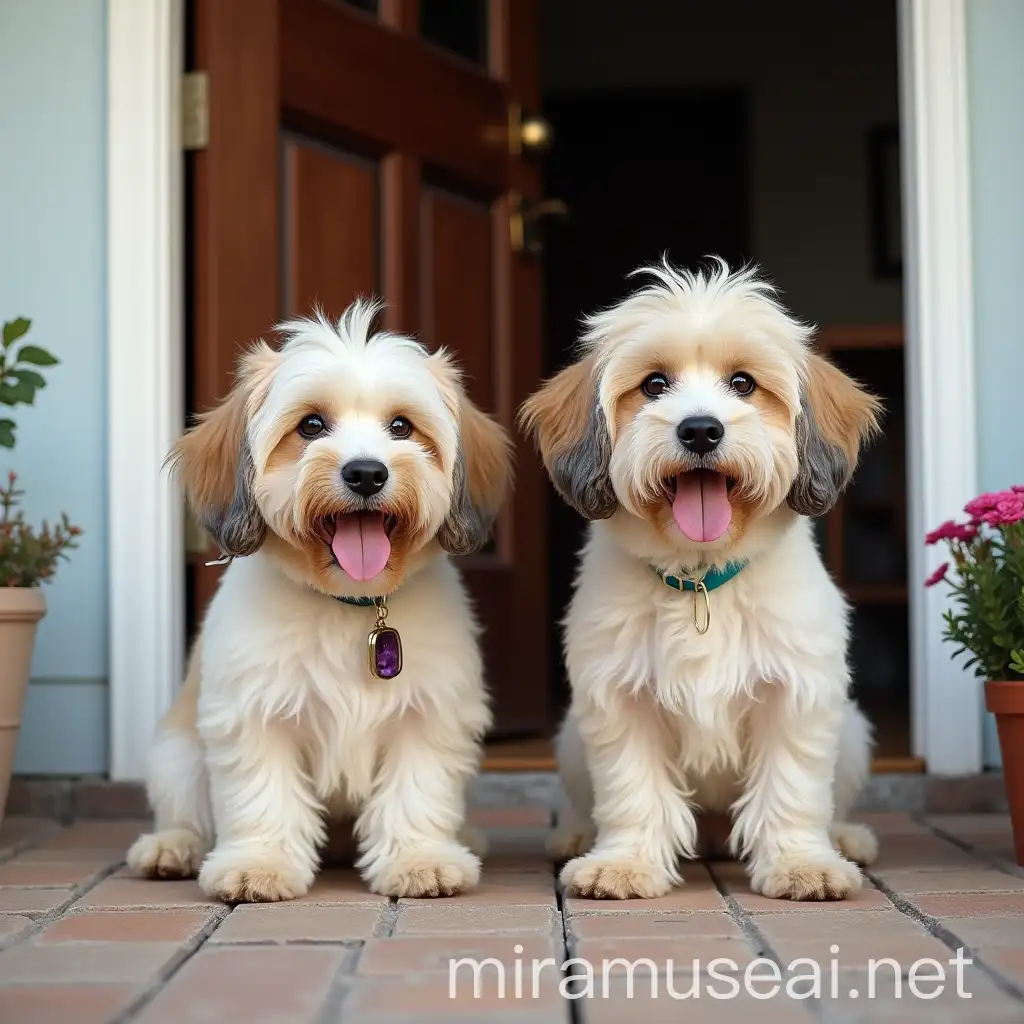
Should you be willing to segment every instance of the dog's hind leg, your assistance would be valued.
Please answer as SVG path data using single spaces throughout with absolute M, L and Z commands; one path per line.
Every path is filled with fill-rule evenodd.
M 214 832 L 208 782 L 201 743 L 196 730 L 196 720 L 199 679 L 198 642 L 191 655 L 188 675 L 175 703 L 160 722 L 151 755 L 147 792 L 155 817 L 155 831 L 139 836 L 127 854 L 127 865 L 140 875 L 153 878 L 184 878 L 197 876 L 202 861 L 213 844 Z
M 848 859 L 862 866 L 868 866 L 876 860 L 878 855 L 878 840 L 866 825 L 850 822 L 848 818 L 869 777 L 871 752 L 873 744 L 871 727 L 861 710 L 849 700 L 843 717 L 835 776 L 834 801 L 835 811 L 830 836 L 834 846 Z
M 561 781 L 567 798 L 558 812 L 557 825 L 547 844 L 548 853 L 555 862 L 566 861 L 589 852 L 596 839 L 596 829 L 592 817 L 594 800 L 593 790 L 583 744 L 576 721 L 570 711 L 563 724 L 556 742 L 556 751 Z

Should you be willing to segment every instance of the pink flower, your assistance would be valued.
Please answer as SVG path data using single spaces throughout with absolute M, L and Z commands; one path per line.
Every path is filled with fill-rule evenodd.
M 983 514 L 994 509 L 1000 498 L 1009 492 L 992 492 L 985 493 L 969 501 L 964 507 L 964 511 L 972 517 L 980 519 Z
M 940 565 L 925 581 L 925 587 L 931 587 L 945 580 L 947 572 L 949 568 L 949 562 Z
M 1019 522 L 1024 516 L 1024 493 L 1006 492 L 1000 495 L 999 499 L 992 508 L 979 515 L 981 521 L 993 526 L 1013 524 Z
M 1011 485 L 1011 491 L 1015 493 L 1024 493 L 1024 485 Z
M 976 526 L 969 524 L 958 524 L 952 520 L 948 520 L 926 535 L 925 542 L 929 545 L 933 545 L 941 541 L 949 540 L 972 541 L 978 532 Z

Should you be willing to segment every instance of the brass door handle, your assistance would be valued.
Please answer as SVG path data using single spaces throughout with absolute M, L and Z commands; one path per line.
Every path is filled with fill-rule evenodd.
M 508 140 L 510 156 L 517 157 L 525 153 L 540 153 L 549 149 L 553 141 L 554 133 L 549 121 L 538 115 L 525 116 L 520 104 L 512 103 L 509 107 Z
M 513 253 L 539 256 L 543 250 L 543 240 L 538 223 L 545 217 L 553 216 L 563 220 L 569 216 L 569 208 L 564 201 L 553 198 L 537 201 L 528 200 L 518 193 L 514 192 L 509 195 L 510 213 L 510 241 Z

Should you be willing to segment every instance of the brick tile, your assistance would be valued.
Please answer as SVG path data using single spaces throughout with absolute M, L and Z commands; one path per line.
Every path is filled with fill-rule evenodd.
M 495 904 L 533 905 L 554 907 L 556 903 L 553 876 L 531 871 L 490 871 L 485 868 L 480 884 L 473 890 L 457 896 L 431 899 L 431 905 L 442 906 L 456 902 L 460 904 Z M 400 899 L 399 904 L 403 906 L 421 904 L 421 900 Z
M 673 938 L 702 936 L 713 937 L 739 937 L 743 934 L 735 922 L 725 913 L 679 913 L 622 914 L 598 914 L 574 915 L 570 921 L 571 932 L 578 938 L 591 939 Z
M 146 983 L 182 951 L 178 944 L 154 942 L 140 943 L 99 942 L 80 944 L 19 945 L 0 954 L 0 984 L 97 984 Z
M 467 936 L 410 936 L 368 940 L 362 951 L 357 968 L 359 975 L 425 973 L 443 972 L 447 977 L 451 961 L 467 957 L 477 960 L 492 958 L 504 965 L 511 975 L 517 959 L 521 961 L 527 977 L 533 962 L 552 956 L 560 964 L 563 956 L 550 938 L 538 936 L 512 936 L 471 935 Z
M 76 862 L 23 862 L 18 859 L 0 866 L 0 886 L 21 886 L 66 887 L 84 885 L 92 881 L 106 868 L 106 864 L 84 861 Z
M 137 1024 L 209 1024 L 222 1021 L 249 1021 L 261 1024 L 304 1024 L 316 1021 L 333 977 L 352 952 L 342 947 L 213 947 L 205 946 L 180 969 L 137 1019 Z
M 467 815 L 468 822 L 480 828 L 550 828 L 553 814 L 549 808 L 540 806 L 511 808 L 470 808 Z
M 925 914 L 935 917 L 964 917 L 1005 916 L 1019 917 L 1024 916 L 1024 894 L 1018 893 L 997 894 L 993 893 L 955 893 L 914 896 L 912 902 Z
M 797 957 L 810 957 L 822 964 L 828 964 L 834 956 L 842 967 L 864 966 L 869 959 L 892 958 L 908 967 L 915 959 L 926 957 L 948 959 L 949 953 L 945 945 L 925 931 L 921 925 L 894 911 L 853 912 L 837 910 L 827 914 L 770 914 L 757 918 L 757 926 L 775 952 L 787 963 Z M 833 944 L 838 946 L 838 952 L 833 954 L 830 948 Z
M 74 893 L 71 889 L 13 888 L 0 889 L 0 913 L 44 914 L 53 910 L 74 898 Z
M 1001 991 L 975 966 L 963 968 L 962 991 L 971 996 L 969 1000 L 959 995 L 956 969 L 946 960 L 937 957 L 944 974 L 941 991 L 937 982 L 927 980 L 936 971 L 931 964 L 917 980 L 918 991 L 925 997 L 938 992 L 934 999 L 915 995 L 906 978 L 897 980 L 890 968 L 881 964 L 875 972 L 873 985 L 868 970 L 842 971 L 838 979 L 837 992 L 833 992 L 829 976 L 823 976 L 822 1004 L 828 1019 L 846 1022 L 864 1021 L 874 1024 L 925 1024 L 967 1022 L 975 1024 L 1018 1024 L 1024 1016 L 1021 1005 Z
M 924 869 L 946 869 L 960 867 L 979 867 L 978 860 L 951 843 L 934 836 L 899 835 L 886 838 L 880 847 L 880 857 L 871 870 L 880 874 L 888 870 L 913 868 Z
M 988 964 L 1019 987 L 1024 981 L 1024 948 L 1017 947 L 1012 949 L 1008 948 L 993 949 L 986 952 L 984 958 Z
M 107 908 L 111 909 L 181 907 L 192 908 L 199 906 L 221 907 L 221 902 L 205 897 L 195 880 L 156 881 L 123 877 L 115 877 L 103 881 L 74 905 L 75 910 L 90 908 Z M 0 900 L 4 896 L 0 890 Z
M 940 925 L 971 949 L 983 951 L 994 948 L 1024 948 L 1024 924 L 1019 917 L 946 917 L 937 919 Z
M 0 824 L 0 854 L 4 854 L 24 844 L 41 841 L 58 830 L 59 826 L 51 820 L 43 818 L 7 816 Z
M 662 897 L 651 899 L 618 900 L 570 898 L 564 902 L 569 915 L 584 913 L 623 913 L 677 911 L 704 912 L 725 912 L 726 906 L 725 901 L 717 889 L 707 886 L 695 886 L 687 885 Z
M 400 985 L 388 980 L 365 978 L 351 985 L 341 1008 L 341 1016 L 332 1019 L 369 1024 L 447 1024 L 454 1020 L 464 1020 L 479 1024 L 493 1020 L 506 1024 L 567 1024 L 569 1018 L 567 1008 L 558 993 L 558 977 L 550 968 L 539 976 L 536 1000 L 533 996 L 531 975 L 524 970 L 522 998 L 515 998 L 514 981 L 504 979 L 504 998 L 500 997 L 498 974 L 495 970 L 486 971 L 481 978 L 480 998 L 473 998 L 473 979 L 470 971 L 466 969 L 457 981 L 456 998 L 451 998 L 448 977 L 439 975 L 423 978 L 407 979 Z
M 217 943 L 240 943 L 337 942 L 359 940 L 371 937 L 381 912 L 377 906 L 371 904 L 343 906 L 298 905 L 294 903 L 238 906 L 213 934 L 210 941 Z
M 1024 892 L 1024 878 L 993 870 L 980 868 L 956 870 L 895 870 L 882 872 L 881 876 L 886 884 L 897 893 L 907 895 L 914 894 L 992 892 Z
M 837 910 L 846 911 L 890 910 L 892 905 L 886 896 L 865 879 L 864 886 L 845 900 L 837 901 L 799 901 L 769 898 L 752 892 L 749 888 L 732 892 L 738 903 L 749 912 L 755 914 L 782 913 L 829 913 Z
M 107 1024 L 121 1014 L 138 996 L 134 986 L 114 986 L 88 985 L 41 987 L 19 986 L 0 989 L 0 1020 L 20 1024 Z
M 39 846 L 46 849 L 119 850 L 124 853 L 141 833 L 151 831 L 152 823 L 145 820 L 130 820 L 126 821 L 81 821 L 61 830 L 42 841 Z
M 932 815 L 927 818 L 928 823 L 944 831 L 957 836 L 968 836 L 989 835 L 1008 836 L 1012 834 L 1009 814 L 980 814 L 948 815 Z
M 520 906 L 509 904 L 484 905 L 473 903 L 446 902 L 440 905 L 435 901 L 402 902 L 395 930 L 397 935 L 460 934 L 483 934 L 490 933 L 513 935 L 537 933 L 551 934 L 555 921 L 556 911 L 554 907 L 535 905 Z
M 80 863 L 109 867 L 120 864 L 124 860 L 125 850 L 120 848 L 55 848 L 32 848 L 19 853 L 15 863 L 59 863 L 63 864 Z
M 642 959 L 653 961 L 661 973 L 667 971 L 669 962 L 674 973 L 701 971 L 710 961 L 722 958 L 730 959 L 742 970 L 756 956 L 743 936 L 719 936 L 697 935 L 693 936 L 668 936 L 601 939 L 583 939 L 577 944 L 575 955 L 586 960 L 598 970 L 606 961 L 620 958 L 632 963 Z M 612 968 L 612 977 L 617 970 L 623 968 Z M 723 966 L 722 970 L 734 970 Z
M 548 826 L 528 828 L 517 826 L 513 828 L 487 828 L 485 832 L 489 845 L 489 849 L 485 862 L 485 872 L 492 867 L 513 859 L 528 861 L 532 870 L 546 869 L 549 876 L 553 876 L 549 860 L 544 852 L 546 841 L 551 831 Z
M 648 979 L 634 982 L 633 998 L 628 998 L 625 983 L 610 984 L 607 998 L 582 999 L 576 1004 L 585 1024 L 633 1024 L 641 1021 L 645 1024 L 736 1024 L 810 1024 L 815 1018 L 807 1001 L 787 999 L 784 989 L 776 997 L 764 1000 L 751 997 L 742 991 L 734 998 L 716 998 L 708 993 L 730 994 L 730 987 L 727 982 L 709 977 L 697 979 L 690 975 L 672 977 L 672 989 L 679 997 L 687 994 L 694 983 L 698 985 L 696 998 L 673 998 L 661 979 L 654 999 Z M 767 986 L 757 985 L 756 991 L 766 991 Z M 601 993 L 600 982 L 594 992 Z
M 33 924 L 32 920 L 26 917 L 10 914 L 0 915 L 0 944 L 5 944 L 14 940 Z
M 883 845 L 893 836 L 931 836 L 932 834 L 926 826 L 916 821 L 908 814 L 904 812 L 860 812 L 852 816 L 853 821 L 866 825 L 874 831 Z
M 328 870 L 321 873 L 315 880 L 309 892 L 304 896 L 292 902 L 302 904 L 327 904 L 368 903 L 382 905 L 388 902 L 387 898 L 371 892 L 355 870 Z
M 105 911 L 73 913 L 46 927 L 38 941 L 43 944 L 74 942 L 114 942 L 133 943 L 142 942 L 185 943 L 196 937 L 212 920 L 214 915 L 208 911 L 162 910 L 140 912 L 111 912 Z

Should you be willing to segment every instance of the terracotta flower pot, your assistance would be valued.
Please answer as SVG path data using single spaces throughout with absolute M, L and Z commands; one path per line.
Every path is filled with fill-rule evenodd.
M 27 686 L 37 624 L 46 613 L 46 601 L 40 587 L 0 587 L 0 824 L 3 819 Z
M 1004 774 L 1014 838 L 1017 863 L 1024 866 L 1024 681 L 990 681 L 985 684 L 986 706 L 996 717 L 1004 770 Z

